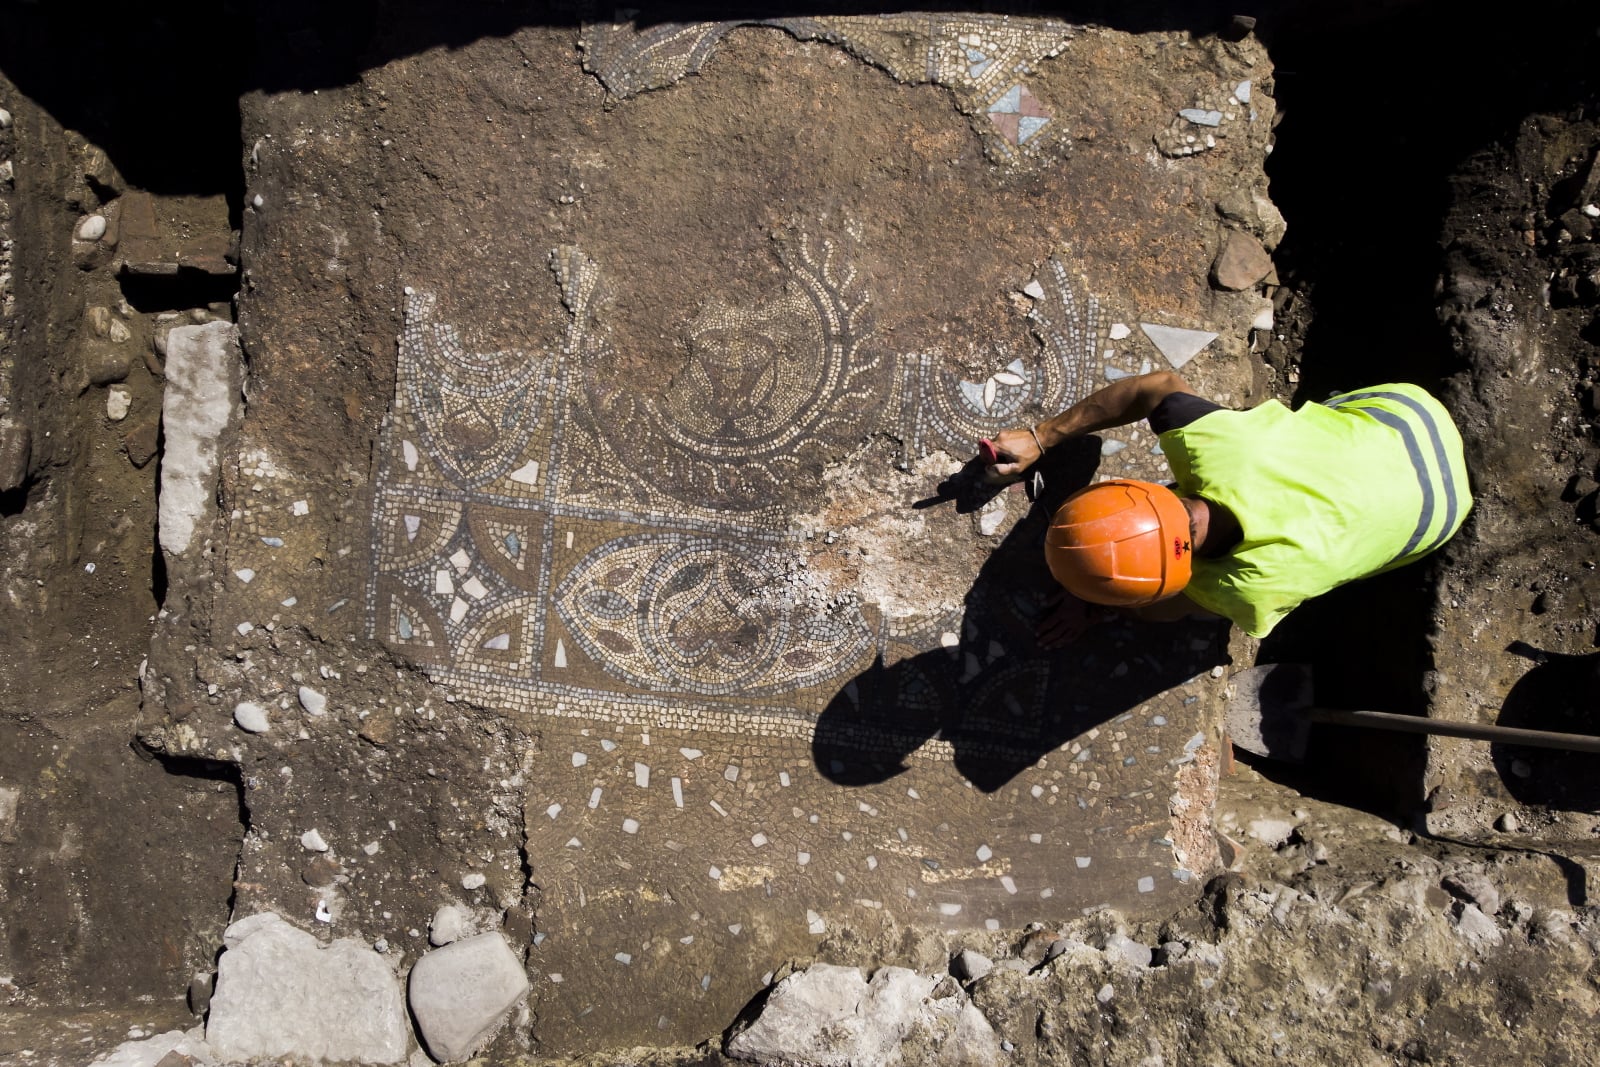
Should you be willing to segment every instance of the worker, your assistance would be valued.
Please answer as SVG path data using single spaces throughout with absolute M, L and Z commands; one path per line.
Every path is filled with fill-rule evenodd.
M 1046 647 L 1066 643 L 1119 609 L 1144 619 L 1169 620 L 1196 615 L 1225 616 L 1253 636 L 1264 637 L 1298 604 L 1344 583 L 1413 562 L 1438 548 L 1458 530 L 1472 504 L 1459 434 L 1444 407 L 1417 385 L 1389 384 L 1344 393 L 1293 411 L 1273 399 L 1249 410 L 1229 410 L 1196 394 L 1178 373 L 1158 372 L 1121 379 L 1035 426 L 1003 431 L 992 443 L 999 460 L 986 467 L 990 482 L 1016 481 L 1049 449 L 1076 438 L 1147 418 L 1176 479 L 1172 487 L 1131 480 L 1107 480 L 1076 492 L 1057 508 L 1046 538 L 1046 560 L 1063 593 L 1040 627 L 1039 638 Z

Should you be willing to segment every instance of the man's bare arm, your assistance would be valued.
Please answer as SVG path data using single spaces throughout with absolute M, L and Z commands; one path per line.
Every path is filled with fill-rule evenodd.
M 1073 438 L 1136 422 L 1147 417 L 1165 398 L 1176 393 L 1194 394 L 1194 390 L 1176 372 L 1160 371 L 1119 380 L 1095 392 L 1059 414 L 1030 429 L 1010 429 L 999 434 L 993 441 L 1003 461 L 990 467 L 988 473 L 992 480 L 1013 480 L 1040 458 L 1041 451 Z

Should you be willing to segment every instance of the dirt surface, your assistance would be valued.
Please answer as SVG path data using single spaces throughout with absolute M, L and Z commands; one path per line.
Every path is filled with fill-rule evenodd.
M 1591 734 L 1597 672 L 1600 272 L 1600 103 L 1592 77 L 1593 12 L 1552 4 L 1540 48 L 1518 49 L 1432 3 L 1264 11 L 1254 33 L 1199 5 L 1080 12 L 988 40 L 1048 119 L 1030 148 L 988 110 L 1004 85 L 927 72 L 943 15 L 867 33 L 823 13 L 652 38 L 656 24 L 401 4 L 363 12 L 103 13 L 93 34 L 44 6 L 19 5 L 0 55 L 0 608 L 0 1060 L 85 1065 L 120 1041 L 199 1024 L 227 922 L 270 909 L 321 938 L 358 937 L 405 975 L 444 904 L 505 935 L 534 984 L 489 1053 L 494 1062 L 718 1063 L 723 1029 L 782 974 L 815 961 L 941 971 L 961 947 L 1024 962 L 970 988 L 1017 1063 L 1586 1061 L 1595 1002 L 1596 756 L 1320 729 L 1307 766 L 1232 765 L 1217 733 L 1224 663 L 1312 661 L 1321 703 Z M 1162 360 L 1140 321 L 1221 334 L 1185 371 L 1202 390 L 1240 406 L 1398 379 L 1428 385 L 1459 419 L 1475 484 L 1475 514 L 1438 557 L 1305 605 L 1263 646 L 1205 628 L 1112 628 L 1059 661 L 1031 650 L 1037 512 L 1020 492 L 923 508 L 977 436 Z M 214 319 L 238 323 L 247 386 L 223 444 L 216 504 L 188 553 L 164 553 L 156 541 L 167 334 Z M 1247 232 L 1273 252 L 1275 274 L 1234 293 L 1206 281 L 1228 233 Z M 1249 80 L 1255 111 L 1221 118 L 1215 147 L 1190 157 L 1178 108 L 1221 108 Z M 1160 470 L 1139 430 L 1058 473 Z M 130 135 L 177 98 L 193 101 L 187 152 Z M 61 53 L 120 75 L 121 96 L 41 60 Z M 1101 949 L 1114 932 L 1157 950 L 1146 968 Z M 262 706 L 269 733 L 234 725 L 241 700 Z M 1044 964 L 1044 945 L 1083 944 Z

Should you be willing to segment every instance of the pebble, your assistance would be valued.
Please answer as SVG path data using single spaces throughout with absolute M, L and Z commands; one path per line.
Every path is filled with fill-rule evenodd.
M 1494 920 L 1485 914 L 1475 904 L 1465 904 L 1456 920 L 1456 930 L 1471 943 L 1482 945 L 1497 945 L 1502 939 L 1502 934 Z
M 1587 204 L 1582 209 L 1583 214 L 1592 218 L 1600 218 L 1600 205 L 1592 204 Z
M 341 866 L 334 860 L 325 854 L 318 854 L 301 869 L 301 881 L 312 887 L 332 886 L 343 871 Z
M 327 700 L 325 695 L 307 686 L 300 686 L 298 690 L 298 700 L 306 712 L 313 716 L 321 716 L 326 712 Z
M 1096 995 L 1096 1000 L 1101 1004 L 1108 1004 L 1114 995 L 1114 988 L 1109 982 L 1100 988 Z
M 76 240 L 87 242 L 97 242 L 105 235 L 107 228 L 107 221 L 103 215 L 96 214 L 83 217 L 76 226 L 74 234 Z
M 1252 819 L 1248 824 L 1247 833 L 1270 848 L 1276 848 L 1286 843 L 1295 830 L 1295 824 L 1285 819 L 1265 818 Z
M 964 982 L 974 982 L 984 977 L 993 971 L 995 965 L 989 958 L 971 949 L 963 949 L 952 958 L 949 970 L 951 975 Z
M 1273 262 L 1263 245 L 1253 235 L 1237 230 L 1229 230 L 1212 266 L 1211 275 L 1213 283 L 1219 288 L 1229 291 L 1241 291 L 1251 288 L 1268 276 L 1273 269 Z
M 190 1011 L 197 1016 L 203 1016 L 209 1008 L 214 989 L 214 975 L 207 972 L 195 973 L 187 987 L 187 1000 Z
M 1150 967 L 1153 957 L 1152 949 L 1121 934 L 1113 934 L 1107 937 L 1104 952 L 1113 958 L 1119 958 L 1138 968 Z
M 131 407 L 132 397 L 130 392 L 125 388 L 118 386 L 108 390 L 106 401 L 106 412 L 109 419 L 114 422 L 120 422 L 126 417 Z
M 1514 833 L 1520 829 L 1520 821 L 1514 812 L 1506 812 L 1499 817 L 1495 823 L 1495 828 L 1501 832 Z
M 244 701 L 237 704 L 234 710 L 234 722 L 242 729 L 248 732 L 257 734 L 267 732 L 270 728 L 270 720 L 267 710 L 260 704 L 248 701 Z
M 435 913 L 429 925 L 429 941 L 433 946 L 438 947 L 458 941 L 471 933 L 471 913 L 465 908 L 456 904 L 448 904 L 440 907 Z
M 307 851 L 324 852 L 328 850 L 328 845 L 318 830 L 314 828 L 303 833 L 299 841 Z
M 465 875 L 461 880 L 462 889 L 471 890 L 475 890 L 482 887 L 486 882 L 486 877 L 481 873 L 476 872 Z
M 1498 888 L 1485 875 L 1465 871 L 1448 874 L 1442 881 L 1442 887 L 1454 895 L 1477 905 L 1484 914 L 1491 916 L 1497 913 L 1500 909 L 1501 900 Z
M 13 122 L 13 117 L 11 112 L 3 108 L 0 108 L 0 129 L 6 129 L 10 128 Z

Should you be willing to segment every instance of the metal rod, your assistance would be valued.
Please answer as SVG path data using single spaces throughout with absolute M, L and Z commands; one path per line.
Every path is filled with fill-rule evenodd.
M 1385 712 L 1311 708 L 1308 716 L 1314 721 L 1342 725 L 1432 735 L 1449 736 L 1534 747 L 1600 753 L 1600 736 L 1587 735 L 1447 721 Z

